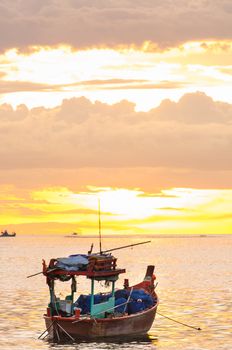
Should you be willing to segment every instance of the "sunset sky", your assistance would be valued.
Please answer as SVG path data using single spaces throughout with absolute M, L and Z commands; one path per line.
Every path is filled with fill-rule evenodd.
M 18 233 L 67 234 L 75 231 L 84 234 L 98 234 L 98 200 L 100 199 L 103 234 L 232 234 L 232 4 L 231 0 L 178 0 L 174 1 L 166 0 L 0 0 L 0 130 L 1 135 L 0 158 L 0 230 L 7 229 Z

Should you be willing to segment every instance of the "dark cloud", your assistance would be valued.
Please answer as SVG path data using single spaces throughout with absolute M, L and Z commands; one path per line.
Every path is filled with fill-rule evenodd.
M 199 0 L 194 1 L 190 0 L 186 1 L 180 0 L 173 1 L 167 0 L 128 0 L 120 1 L 98 0 L 85 1 L 77 0 L 73 1 L 51 0 L 31 1 L 0 0 L 0 29 L 1 33 L 0 44 L 2 50 L 13 47 L 23 48 L 32 45 L 56 45 L 60 43 L 65 43 L 77 48 L 101 45 L 111 46 L 125 44 L 134 44 L 141 45 L 146 39 L 156 43 L 161 47 L 166 47 L 190 40 L 196 40 L 209 38 L 230 39 L 232 35 L 231 30 L 231 2 L 227 0 L 217 0 L 211 1 Z

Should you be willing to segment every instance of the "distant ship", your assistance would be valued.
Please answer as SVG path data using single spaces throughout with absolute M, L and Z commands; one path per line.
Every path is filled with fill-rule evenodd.
M 16 233 L 15 232 L 11 233 L 7 233 L 9 232 L 7 230 L 3 230 L 5 231 L 2 231 L 0 237 L 15 237 L 16 235 Z
M 66 235 L 66 237 L 74 237 L 75 238 L 76 237 L 80 237 L 81 235 L 81 233 L 74 232 L 69 235 Z

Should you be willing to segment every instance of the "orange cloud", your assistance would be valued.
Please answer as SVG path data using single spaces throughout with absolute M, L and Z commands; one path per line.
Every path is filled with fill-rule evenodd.
M 2 169 L 45 168 L 79 169 L 88 167 L 99 168 L 151 167 L 173 169 L 195 169 L 199 171 L 231 171 L 230 161 L 231 135 L 231 104 L 216 102 L 202 93 L 186 95 L 177 103 L 166 100 L 158 107 L 148 112 L 136 112 L 132 103 L 125 101 L 112 106 L 97 102 L 93 104 L 85 98 L 65 100 L 61 106 L 51 109 L 40 108 L 28 110 L 24 105 L 15 110 L 4 104 L 0 110 L 2 117 L 0 122 L 1 142 L 1 162 L 0 166 Z

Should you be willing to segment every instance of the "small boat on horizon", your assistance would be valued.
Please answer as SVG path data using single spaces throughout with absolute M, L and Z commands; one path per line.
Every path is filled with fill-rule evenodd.
M 0 237 L 15 237 L 16 235 L 16 233 L 14 232 L 10 233 L 9 234 L 7 230 L 5 230 L 1 232 Z
M 69 237 L 74 238 L 82 236 L 81 235 L 81 233 L 79 232 L 74 232 L 70 234 L 65 236 L 65 237 Z
M 76 340 L 84 339 L 89 340 L 97 338 L 128 337 L 135 338 L 146 335 L 152 325 L 155 318 L 158 305 L 158 297 L 155 291 L 155 284 L 154 265 L 147 266 L 145 277 L 140 283 L 130 286 L 128 279 L 124 279 L 124 284 L 122 289 L 115 289 L 115 284 L 118 279 L 120 274 L 125 273 L 125 269 L 117 268 L 116 264 L 117 260 L 108 250 L 104 252 L 72 255 L 66 258 L 51 259 L 48 265 L 43 259 L 43 274 L 46 278 L 50 294 L 50 300 L 44 317 L 46 326 L 46 330 L 39 336 L 41 337 L 45 334 L 51 339 L 58 341 L 67 339 Z M 55 293 L 55 281 L 71 281 L 71 293 L 61 300 Z M 76 277 L 85 277 L 91 281 L 90 294 L 85 295 L 81 293 L 76 300 L 77 283 Z M 106 283 L 104 284 L 111 286 L 111 292 L 103 293 L 95 293 L 95 283 L 101 281 Z M 125 247 L 115 248 L 120 249 Z M 148 243 L 144 242 L 139 244 Z

